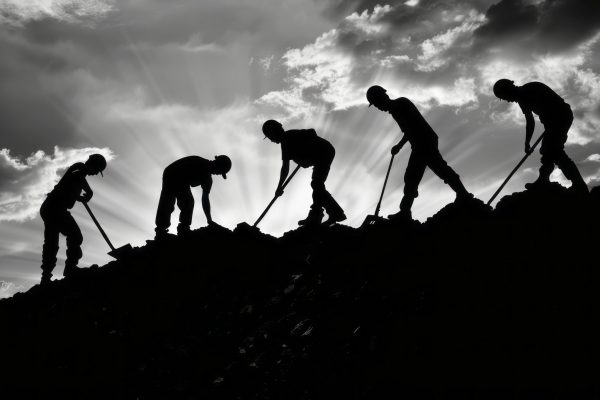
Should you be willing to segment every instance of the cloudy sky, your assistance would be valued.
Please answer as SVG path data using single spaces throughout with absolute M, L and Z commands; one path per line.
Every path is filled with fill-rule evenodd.
M 280 119 L 286 128 L 314 128 L 338 149 L 327 186 L 346 210 L 349 225 L 358 226 L 375 207 L 389 158 L 389 149 L 400 137 L 400 130 L 390 116 L 367 106 L 364 93 L 371 84 L 382 84 L 393 97 L 406 96 L 415 102 L 440 136 L 440 149 L 450 164 L 459 172 L 467 188 L 486 201 L 523 154 L 524 120 L 517 107 L 497 100 L 490 91 L 494 81 L 505 76 L 519 84 L 536 79 L 547 83 L 569 102 L 576 114 L 567 149 L 592 187 L 600 182 L 600 4 L 597 0 L 416 0 L 385 2 L 366 0 L 0 0 L 0 298 L 39 282 L 43 224 L 37 212 L 44 197 L 71 162 L 85 160 L 89 153 L 101 152 L 111 160 L 104 176 L 87 179 L 96 193 L 90 205 L 116 245 L 140 245 L 153 236 L 153 224 L 163 168 L 176 159 L 194 153 L 208 158 L 227 153 L 233 160 L 233 168 L 226 182 L 217 176 L 211 196 L 214 220 L 232 229 L 241 221 L 254 221 L 273 195 L 280 166 L 280 148 L 264 139 L 259 128 L 265 119 Z M 310 205 L 309 171 L 303 169 L 261 225 L 263 231 L 277 235 L 294 227 Z M 413 210 L 422 221 L 454 198 L 452 192 L 428 171 Z M 72 211 L 84 234 L 83 266 L 108 262 L 107 245 L 78 204 Z M 397 210 L 402 193 L 402 178 L 409 150 L 402 150 L 392 173 L 382 210 L 384 215 Z M 536 153 L 506 188 L 506 192 L 522 190 L 524 183 L 535 178 L 539 158 Z M 193 229 L 206 223 L 199 206 L 194 217 Z M 64 249 L 62 238 L 56 275 L 62 272 Z

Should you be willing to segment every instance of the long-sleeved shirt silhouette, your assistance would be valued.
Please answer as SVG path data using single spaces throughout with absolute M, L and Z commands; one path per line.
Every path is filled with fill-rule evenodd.
M 422 149 L 437 148 L 438 136 L 425 119 L 413 103 L 407 98 L 401 97 L 391 101 L 391 105 L 389 112 L 397 122 L 404 135 L 404 141 L 408 141 L 413 148 Z
M 58 208 L 71 209 L 75 203 L 81 196 L 82 190 L 84 193 L 83 197 L 88 200 L 90 199 L 93 193 L 86 179 L 87 174 L 85 170 L 85 164 L 80 162 L 69 167 L 63 176 L 48 195 L 48 199 L 52 202 L 53 206 Z
M 334 148 L 326 139 L 319 137 L 314 129 L 299 129 L 295 130 L 288 130 L 283 137 L 281 144 L 282 154 L 283 161 L 293 161 L 302 167 L 306 168 L 317 164 L 329 158 L 332 153 L 335 154 Z
M 517 88 L 518 103 L 526 118 L 532 112 L 539 116 L 540 120 L 543 124 L 550 123 L 570 112 L 570 106 L 565 102 L 563 98 L 546 85 L 540 82 L 531 82 Z

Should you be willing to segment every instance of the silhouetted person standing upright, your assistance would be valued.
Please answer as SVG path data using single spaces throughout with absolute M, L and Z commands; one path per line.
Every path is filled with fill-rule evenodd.
M 69 211 L 74 205 L 76 201 L 87 202 L 92 198 L 93 194 L 85 176 L 101 173 L 105 169 L 107 164 L 105 158 L 99 154 L 92 154 L 85 163 L 78 162 L 69 167 L 61 179 L 47 196 L 40 209 L 40 214 L 44 224 L 44 241 L 42 253 L 42 276 L 41 283 L 45 284 L 51 281 L 52 272 L 56 264 L 59 245 L 59 234 L 65 235 L 67 247 L 66 253 L 67 257 L 63 274 L 66 278 L 76 273 L 78 269 L 77 264 L 82 255 L 81 246 L 83 239 L 80 229 Z
M 400 211 L 388 217 L 393 218 L 412 219 L 411 209 L 415 198 L 418 197 L 418 187 L 427 166 L 456 192 L 457 199 L 472 198 L 471 194 L 467 191 L 462 183 L 458 174 L 449 166 L 440 153 L 438 147 L 438 136 L 426 121 L 413 103 L 408 99 L 403 97 L 393 100 L 389 98 L 385 89 L 380 86 L 373 86 L 368 89 L 366 94 L 369 104 L 374 106 L 380 110 L 390 113 L 396 121 L 404 134 L 400 142 L 392 147 L 391 152 L 394 156 L 408 141 L 413 149 L 410 156 L 404 178 L 405 183 L 403 199 L 400 204 Z
M 535 182 L 526 184 L 526 188 L 534 188 L 548 183 L 555 164 L 559 167 L 563 173 L 572 183 L 574 190 L 584 193 L 588 192 L 587 186 L 574 162 L 569 158 L 564 149 L 564 145 L 566 141 L 568 132 L 573 121 L 573 114 L 569 105 L 557 94 L 545 84 L 538 82 L 527 83 L 522 86 L 516 86 L 513 81 L 506 79 L 500 79 L 494 84 L 493 91 L 498 98 L 510 102 L 517 102 L 525 116 L 526 121 L 525 152 L 530 154 L 531 150 L 530 144 L 535 127 L 533 113 L 537 114 L 545 129 L 540 150 L 542 164 L 539 170 L 539 177 Z
M 297 223 L 300 225 L 319 225 L 324 217 L 323 209 L 327 212 L 328 218 L 324 224 L 331 225 L 346 219 L 344 211 L 325 187 L 325 183 L 335 156 L 335 150 L 331 143 L 317 135 L 314 129 L 291 130 L 285 131 L 280 123 L 274 120 L 267 120 L 262 127 L 263 134 L 274 143 L 281 144 L 282 156 L 282 164 L 279 180 L 276 191 L 276 196 L 281 196 L 283 192 L 282 186 L 288 176 L 290 159 L 303 168 L 313 167 L 312 178 L 311 182 L 313 203 L 307 217 Z
M 156 226 L 155 230 L 157 240 L 166 237 L 170 223 L 170 219 L 176 202 L 180 210 L 179 221 L 177 231 L 179 235 L 184 235 L 190 232 L 194 205 L 194 199 L 190 187 L 201 186 L 203 191 L 202 196 L 202 207 L 209 225 L 214 225 L 211 215 L 211 207 L 209 197 L 213 182 L 212 175 L 222 175 L 226 180 L 226 174 L 230 171 L 232 164 L 230 158 L 224 155 L 219 155 L 213 160 L 207 160 L 198 156 L 190 156 L 179 159 L 165 168 L 163 175 L 161 192 L 155 220 Z

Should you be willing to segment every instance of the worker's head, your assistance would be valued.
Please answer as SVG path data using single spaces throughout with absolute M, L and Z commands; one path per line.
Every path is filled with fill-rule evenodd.
M 283 128 L 282 124 L 275 120 L 268 120 L 263 124 L 262 129 L 264 135 L 274 143 L 280 143 L 282 139 L 285 132 Z
M 100 154 L 93 154 L 88 157 L 88 159 L 85 163 L 87 169 L 87 175 L 95 175 L 99 173 L 103 175 L 102 171 L 106 168 L 107 164 L 105 157 Z
M 383 87 L 376 85 L 369 87 L 366 93 L 366 96 L 369 103 L 369 106 L 373 105 L 377 108 L 382 111 L 387 111 L 389 107 L 390 98 L 387 94 L 387 92 Z
M 515 101 L 517 92 L 513 81 L 508 79 L 500 79 L 494 84 L 493 89 L 494 95 L 500 99 L 511 102 Z
M 227 173 L 231 170 L 232 164 L 231 160 L 228 156 L 224 155 L 219 155 L 215 157 L 214 164 L 214 174 L 222 175 L 224 179 L 227 179 L 226 174 Z

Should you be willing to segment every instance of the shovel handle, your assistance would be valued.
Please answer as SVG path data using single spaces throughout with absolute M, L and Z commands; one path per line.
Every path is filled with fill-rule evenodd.
M 274 196 L 274 197 L 263 212 L 256 221 L 253 225 L 253 227 L 256 227 L 261 221 L 275 202 L 279 196 Z M 284 189 L 285 188 L 300 168 L 300 165 L 297 165 L 297 166 L 290 175 L 284 183 L 283 182 L 282 189 Z
M 381 194 L 377 205 L 376 208 L 374 216 L 377 217 L 379 216 L 380 206 L 381 208 L 382 201 L 386 187 L 390 173 L 392 166 L 394 160 L 395 154 L 392 154 L 390 161 L 385 178 Z
M 89 214 L 93 221 L 108 244 L 112 251 L 116 250 L 115 249 L 102 227 L 100 225 L 98 221 L 88 205 L 87 202 L 82 202 L 82 203 Z
M 526 154 L 515 167 L 501 185 L 496 191 L 487 203 L 488 206 L 492 203 L 504 187 L 521 166 L 533 152 L 539 143 L 540 143 L 544 136 L 545 132 L 539 136 L 539 137 L 531 148 L 529 153 Z

